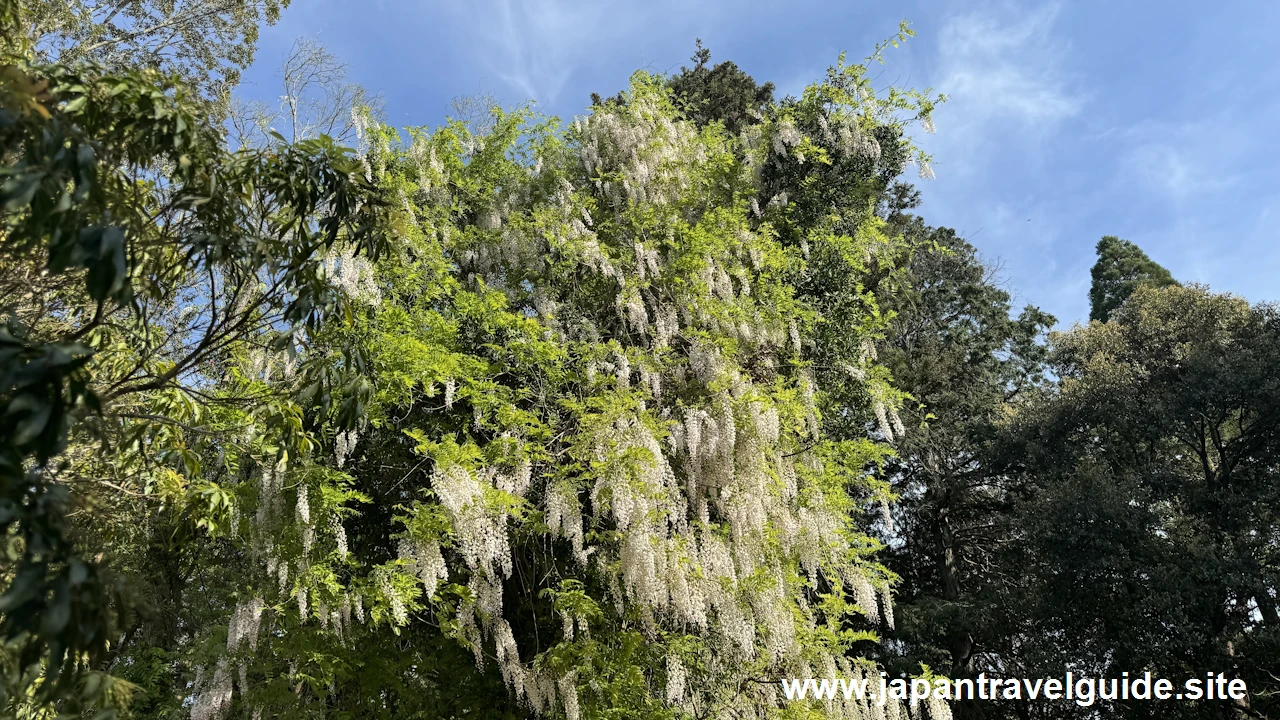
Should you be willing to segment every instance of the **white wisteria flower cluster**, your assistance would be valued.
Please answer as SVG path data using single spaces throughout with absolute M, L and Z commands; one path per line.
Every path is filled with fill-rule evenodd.
M 368 425 L 332 433 L 324 451 L 257 469 L 245 514 L 253 549 L 253 594 L 232 612 L 224 658 L 196 688 L 200 718 L 219 718 L 231 702 L 232 670 L 247 649 L 276 643 L 264 616 L 282 638 L 299 625 L 344 647 L 360 622 L 400 630 L 415 623 L 448 635 L 473 653 L 477 668 L 499 674 L 513 697 L 534 715 L 582 718 L 643 678 L 645 701 L 665 711 L 709 717 L 767 717 L 784 711 L 776 684 L 752 679 L 869 673 L 871 664 L 851 656 L 851 630 L 893 627 L 890 575 L 870 557 L 873 543 L 858 523 L 882 440 L 905 433 L 889 393 L 866 408 L 877 421 L 864 444 L 836 442 L 824 433 L 823 388 L 814 377 L 808 331 L 821 320 L 795 289 L 811 258 L 808 243 L 784 247 L 773 224 L 794 201 L 785 191 L 762 197 L 761 166 L 780 157 L 809 166 L 823 161 L 816 147 L 874 160 L 882 150 L 850 107 L 822 115 L 820 136 L 809 139 L 793 119 L 773 118 L 736 138 L 679 119 L 660 79 L 638 73 L 625 102 L 600 108 L 556 135 L 527 129 L 527 112 L 499 116 L 486 139 L 472 137 L 457 123 L 393 146 L 375 124 L 361 125 L 368 174 L 401 198 L 400 247 L 375 266 L 341 248 L 326 259 L 327 277 L 363 308 L 349 333 L 367 344 L 374 393 Z M 377 489 L 397 523 L 390 527 L 361 525 L 360 508 Z M 371 462 L 377 449 L 402 445 L 411 440 L 415 462 L 403 466 Z M 872 355 L 848 360 L 848 377 L 875 391 Z M 850 703 L 828 708 L 840 717 L 875 718 L 875 709 Z M 872 253 L 875 240 L 858 235 L 858 253 Z
M 752 687 L 745 678 L 836 665 L 850 667 L 844 639 L 831 629 L 856 614 L 872 626 L 892 625 L 892 603 L 886 575 L 854 551 L 862 531 L 852 526 L 846 477 L 862 472 L 857 457 L 842 458 L 823 437 L 817 387 L 805 364 L 799 327 L 808 319 L 785 283 L 786 254 L 766 228 L 749 223 L 749 198 L 726 193 L 725 166 L 749 182 L 753 170 L 735 156 L 731 140 L 676 119 L 662 90 L 640 78 L 627 102 L 574 122 L 560 156 L 492 177 L 492 146 L 469 157 L 469 164 L 430 162 L 453 144 L 447 136 L 417 141 L 400 169 L 425 239 L 440 240 L 473 291 L 501 293 L 503 306 L 528 309 L 510 322 L 535 322 L 517 342 L 550 342 L 576 378 L 547 391 L 576 399 L 569 410 L 553 396 L 523 407 L 502 402 L 486 376 L 430 378 L 446 385 L 443 413 L 471 414 L 463 438 L 413 431 L 432 466 L 426 499 L 407 518 L 397 568 L 415 577 L 425 599 L 455 611 L 456 636 L 483 666 L 492 657 L 513 695 L 536 712 L 577 716 L 583 703 L 595 702 L 616 658 L 600 654 L 602 641 L 631 626 L 655 648 L 651 664 L 636 660 L 661 688 L 660 699 L 678 710 L 710 705 L 755 716 L 781 706 L 770 684 L 740 693 L 716 693 L 718 687 Z M 515 577 L 534 578 L 554 596 L 559 643 L 533 637 L 527 618 L 507 613 Z M 492 182 L 494 194 L 475 197 L 478 213 L 460 227 L 455 207 L 441 209 L 431 188 L 472 186 Z M 853 153 L 874 154 L 873 141 L 849 121 L 831 131 Z M 793 153 L 804 137 L 785 121 L 770 129 L 769 150 Z M 522 437 L 516 457 L 495 447 L 510 437 Z M 565 601 L 566 580 L 594 589 Z M 510 380 L 512 394 L 532 391 L 518 377 Z M 446 591 L 445 582 L 465 585 L 466 592 Z

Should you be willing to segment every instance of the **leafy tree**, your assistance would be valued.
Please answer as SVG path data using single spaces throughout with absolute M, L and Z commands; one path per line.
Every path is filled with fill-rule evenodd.
M 1254 691 L 1244 704 L 1103 702 L 1098 717 L 1264 717 L 1274 710 L 1280 648 L 1276 509 L 1278 311 L 1178 283 L 1130 242 L 1103 238 L 1091 298 L 1096 323 L 1041 341 L 1054 318 L 1013 302 L 970 243 L 911 214 L 920 194 L 901 178 L 909 166 L 930 177 L 929 160 L 906 137 L 945 98 L 897 88 L 875 93 L 867 69 L 908 27 L 857 65 L 840 60 L 822 81 L 782 101 L 731 62 L 714 65 L 700 41 L 693 65 L 671 78 L 643 74 L 569 126 L 481 98 L 459 100 L 444 127 L 398 130 L 379 123 L 375 98 L 347 82 L 342 64 L 316 43 L 299 43 L 285 63 L 283 104 L 235 107 L 231 153 L 206 101 L 251 55 L 256 23 L 286 3 L 157 4 L 31 6 L 24 25 L 4 1 L 7 49 L 76 62 L 50 65 L 14 57 L 0 71 L 0 200 L 6 208 L 0 258 L 0 527 L 7 537 L 0 598 L 4 713 L 17 716 L 125 711 L 147 718 L 352 717 L 809 717 L 866 711 L 848 703 L 776 706 L 776 678 L 872 673 L 1012 676 L 1230 673 Z M 1073 718 L 1075 706 L 1016 702 L 955 705 L 958 717 Z
M 897 442 L 896 454 L 882 470 L 902 499 L 894 512 L 884 503 L 882 531 L 894 549 L 888 553 L 890 567 L 903 576 L 902 598 L 908 603 L 893 634 L 903 654 L 881 653 L 892 671 L 916 673 L 922 662 L 958 676 L 974 675 L 992 665 L 979 660 L 1004 642 L 1003 628 L 971 612 L 979 597 L 990 620 L 1001 610 L 995 584 L 1002 571 L 992 565 L 1009 500 L 1001 486 L 1009 484 L 986 465 L 994 425 L 1023 390 L 1038 384 L 1045 351 L 1038 339 L 1054 320 L 1032 307 L 1011 319 L 1008 294 L 997 287 L 972 247 L 948 230 L 930 228 L 907 212 L 919 203 L 919 192 L 898 179 L 908 162 L 916 161 L 927 178 L 928 159 L 912 155 L 894 123 L 850 127 L 829 108 L 830 97 L 810 90 L 800 99 L 789 99 L 765 113 L 784 116 L 781 143 L 775 144 L 760 173 L 764 188 L 755 203 L 762 216 L 777 224 L 780 240 L 799 249 L 808 262 L 796 290 L 819 310 L 821 319 L 804 338 L 813 346 L 815 375 L 827 390 L 823 407 L 825 430 L 836 437 L 865 437 L 869 427 L 883 439 Z M 910 99 L 927 129 L 935 99 L 923 94 Z M 868 91 L 833 74 L 823 89 L 839 88 L 855 96 Z M 880 239 L 869 247 L 845 245 L 847 236 L 872 234 Z M 802 129 L 809 145 L 788 146 L 789 125 Z M 979 634 L 987 630 L 979 649 L 970 633 Z M 859 509 L 859 520 L 872 519 Z
M 1204 677 L 1208 670 L 1247 680 L 1252 696 L 1240 704 L 1211 702 L 1168 705 L 1121 701 L 1108 710 L 1118 717 L 1264 717 L 1274 712 L 1279 622 L 1275 600 L 1280 574 L 1276 553 L 1278 500 L 1276 483 L 1280 381 L 1273 358 L 1280 342 L 1280 317 L 1271 305 L 1252 306 L 1237 297 L 1176 286 L 1140 286 L 1109 321 L 1054 336 L 1054 371 L 1061 379 L 1060 390 L 1023 410 L 1018 417 L 1019 443 L 1011 451 L 1037 490 L 1020 511 L 1024 545 L 1006 562 L 1024 570 L 1026 594 L 1019 598 L 1036 635 L 1057 639 L 1034 648 L 1040 667 L 1071 667 L 1108 677 L 1149 670 L 1163 677 Z
M 687 119 L 701 126 L 713 122 L 722 122 L 727 133 L 735 135 L 748 125 L 761 122 L 763 112 L 773 101 L 774 84 L 770 81 L 760 85 L 733 62 L 726 61 L 709 68 L 711 54 L 699 38 L 696 42 L 696 51 L 691 59 L 695 62 L 693 67 L 682 67 L 681 72 L 672 78 L 669 83 L 677 106 Z
M 918 204 L 918 191 L 897 179 L 911 155 L 901 154 L 892 123 L 872 129 L 881 157 L 862 152 L 860 162 L 829 163 L 838 145 L 792 152 L 787 140 L 761 168 L 756 214 L 807 260 L 795 291 L 821 318 L 801 334 L 820 387 L 823 430 L 832 437 L 864 436 L 868 424 L 894 443 L 895 455 L 883 464 L 900 499 L 879 528 L 890 545 L 886 564 L 901 577 L 895 643 L 871 651 L 896 672 L 914 672 L 922 662 L 953 675 L 1036 676 L 1061 674 L 1064 668 L 1106 677 L 1153 668 L 1168 678 L 1228 667 L 1259 689 L 1245 707 L 1104 702 L 1096 711 L 1106 717 L 1263 716 L 1275 692 L 1259 669 L 1274 663 L 1274 556 L 1273 499 L 1259 482 L 1249 492 L 1219 487 L 1195 492 L 1201 503 L 1227 503 L 1251 521 L 1205 520 L 1170 484 L 1177 475 L 1165 462 L 1192 464 L 1197 456 L 1169 442 L 1195 434 L 1179 429 L 1180 417 L 1260 419 L 1270 382 L 1252 358 L 1265 357 L 1261 329 L 1222 339 L 1214 328 L 1237 327 L 1193 309 L 1217 296 L 1178 301 L 1176 312 L 1149 298 L 1145 288 L 1178 287 L 1172 277 L 1130 242 L 1103 238 L 1091 296 L 1095 319 L 1112 319 L 1143 354 L 1096 342 L 1087 354 L 1072 351 L 1092 329 L 1057 336 L 1050 383 L 1042 337 L 1054 320 L 1032 307 L 1011 318 L 1009 298 L 969 245 L 948 230 L 930 228 L 906 212 Z M 1269 433 L 1260 422 L 1253 441 L 1230 442 L 1231 430 L 1202 429 L 1209 467 L 1248 466 L 1263 475 L 1276 465 L 1258 446 Z M 753 125 L 787 118 L 815 145 L 831 135 L 830 115 L 803 110 L 804 100 L 788 99 L 736 129 L 749 145 Z M 1176 388 L 1115 390 L 1115 377 L 1149 381 L 1164 360 L 1187 366 L 1179 346 L 1206 359 L 1198 365 L 1224 374 L 1180 379 Z M 1014 702 L 957 705 L 962 717 L 1074 717 L 1079 710 L 1069 705 Z M 1160 398 L 1206 388 L 1236 392 L 1250 382 L 1260 394 L 1228 401 L 1237 409 L 1169 411 L 1177 404 Z M 852 235 L 873 228 L 890 240 L 872 257 L 859 260 L 821 240 L 824 229 Z M 1146 348 L 1144 335 L 1171 322 L 1178 311 L 1188 338 L 1202 322 L 1204 353 L 1174 342 Z M 686 109 L 714 106 L 704 85 L 683 98 L 687 115 L 703 126 L 722 120 Z M 1215 432 L 1226 452 L 1260 451 L 1248 461 L 1213 458 Z M 1115 470 L 1114 447 L 1129 447 L 1124 473 Z M 1271 309 L 1252 308 L 1258 328 L 1269 326 Z M 1097 396 L 1079 395 L 1083 376 L 1098 384 Z M 1165 441 L 1138 438 L 1139 426 Z M 1135 418 L 1118 431 L 1113 418 Z M 881 333 L 885 338 L 867 347 L 865 339 Z M 865 522 L 861 507 L 849 511 Z M 607 104 L 626 105 L 622 95 Z
M 1167 269 L 1152 260 L 1134 243 L 1111 236 L 1103 236 L 1096 248 L 1098 259 L 1091 271 L 1092 281 L 1090 292 L 1090 319 L 1105 323 L 1139 286 L 1163 287 L 1178 284 Z
M 345 307 L 344 296 L 324 281 L 324 254 L 339 240 L 372 256 L 380 249 L 384 207 L 380 192 L 362 179 L 358 162 L 324 138 L 260 152 L 226 153 L 218 130 L 199 117 L 201 107 L 179 83 L 150 71 L 114 73 L 89 65 L 31 65 L 12 59 L 2 69 L 0 202 L 6 207 L 0 268 L 7 321 L 0 333 L 0 526 L 8 538 L 0 630 L 5 647 L 5 702 L 18 704 L 60 698 L 72 712 L 78 704 L 121 705 L 123 687 L 96 674 L 108 660 L 113 622 L 129 607 L 90 543 L 81 542 L 68 503 L 94 509 L 96 489 L 155 498 L 188 511 L 189 520 L 209 533 L 222 533 L 230 499 L 218 484 L 218 473 L 234 474 L 241 459 L 226 438 L 240 431 L 227 411 L 258 412 L 278 453 L 297 452 L 296 408 L 277 399 L 209 391 L 229 356 L 247 351 L 246 338 L 285 349 L 306 345 L 307 335 Z M 110 512 L 86 520 L 90 529 L 101 533 L 113 520 Z M 344 381 L 332 373 L 321 384 Z
M 928 227 L 920 218 L 905 214 L 916 202 L 908 186 L 898 184 L 886 200 L 890 225 L 901 229 L 911 248 L 911 261 L 896 282 L 899 292 L 886 297 L 881 309 L 890 317 L 884 338 L 875 345 L 874 355 L 891 372 L 893 387 L 909 396 L 900 409 L 890 406 L 878 410 L 875 422 L 881 436 L 894 443 L 895 454 L 884 467 L 898 501 L 892 508 L 886 506 L 880 530 L 887 543 L 886 563 L 900 578 L 895 642 L 880 650 L 891 673 L 914 673 L 924 664 L 952 677 L 1016 675 L 1009 664 L 1017 659 L 1014 631 L 1007 618 L 1008 573 L 1002 548 L 1016 532 L 1012 508 L 1025 481 L 1002 471 L 995 453 L 997 430 L 1009 412 L 1045 382 L 1043 372 L 1046 350 L 1040 339 L 1054 319 L 1031 306 L 1011 318 L 1010 296 L 996 282 L 994 270 L 979 259 L 975 249 L 949 229 Z M 997 710 L 988 703 L 955 703 L 956 717 L 985 717 Z
M 796 278 L 797 293 L 816 309 L 819 320 L 806 335 L 813 349 L 816 378 L 828 391 L 823 408 L 829 431 L 838 438 L 864 438 L 882 413 L 900 406 L 905 395 L 894 386 L 887 368 L 877 368 L 871 356 L 875 338 L 883 334 L 888 318 L 877 301 L 900 291 L 901 268 L 907 263 L 910 248 L 896 228 L 876 213 L 877 205 L 895 179 L 913 162 L 927 171 L 929 159 L 904 139 L 907 123 L 918 122 L 928 131 L 932 109 L 946 98 L 925 92 L 890 89 L 883 101 L 868 106 L 863 99 L 875 96 L 866 73 L 871 62 L 882 62 L 882 49 L 913 34 L 904 23 L 896 39 L 882 43 L 862 64 L 846 64 L 842 56 L 823 83 L 808 87 L 800 98 L 788 98 L 769 111 L 770 123 L 777 128 L 769 139 L 750 128 L 743 133 L 745 144 L 768 143 L 764 161 L 757 164 L 761 187 L 751 201 L 752 213 L 774 227 L 783 246 L 795 249 L 806 259 L 806 271 Z
M 799 246 L 782 245 L 772 223 L 785 221 L 785 203 L 751 211 L 760 186 L 753 169 L 798 140 L 781 120 L 762 122 L 760 142 L 741 144 L 716 125 L 701 128 L 680 119 L 664 81 L 641 73 L 620 104 L 601 107 L 563 132 L 522 112 L 497 114 L 490 134 L 476 138 L 461 120 L 432 132 L 371 126 L 364 131 L 367 172 L 398 202 L 391 251 L 373 267 L 341 257 L 333 280 L 353 298 L 352 325 L 325 325 L 301 357 L 337 372 L 355 357 L 372 388 L 364 424 L 348 428 L 335 419 L 348 391 L 336 388 L 326 409 L 303 377 L 265 371 L 283 358 L 240 356 L 230 367 L 256 392 L 296 397 L 312 447 L 281 462 L 255 455 L 242 463 L 228 533 L 189 549 L 200 557 L 190 581 L 215 590 L 197 601 L 183 663 L 204 667 L 193 685 L 195 711 L 204 718 L 253 711 L 283 717 L 332 712 L 394 716 L 489 709 L 488 683 L 505 685 L 512 703 L 498 712 L 663 717 L 771 709 L 776 676 L 848 671 L 891 618 L 890 575 L 877 561 L 859 509 L 886 500 L 886 487 L 871 475 L 886 449 L 862 433 L 834 438 L 825 431 L 828 388 L 816 381 L 809 329 L 827 319 L 794 285 L 812 271 Z M 823 87 L 791 114 L 827 112 L 840 123 L 886 123 L 890 100 L 854 94 L 862 68 L 848 65 L 833 73 L 846 87 Z M 858 260 L 888 242 L 867 211 L 868 226 L 815 230 L 811 242 Z M 875 295 L 863 292 L 860 311 L 874 316 Z M 475 669 L 457 662 L 457 647 L 474 656 Z

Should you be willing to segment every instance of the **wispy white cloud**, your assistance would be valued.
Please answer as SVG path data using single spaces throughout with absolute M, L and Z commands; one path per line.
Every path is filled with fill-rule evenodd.
M 1111 135 L 1122 148 L 1113 178 L 1119 190 L 1135 190 L 1154 199 L 1180 203 L 1194 196 L 1225 192 L 1241 184 L 1249 146 L 1249 134 L 1253 119 L 1243 119 L 1227 113 L 1219 113 L 1211 117 L 1177 123 L 1142 121 Z
M 454 50 L 471 55 L 491 75 L 500 79 L 514 92 L 545 105 L 555 104 L 567 87 L 575 84 L 574 78 L 608 63 L 645 61 L 641 47 L 671 31 L 674 23 L 688 24 L 704 17 L 704 8 L 687 8 L 677 0 L 656 0 L 642 4 L 616 0 L 451 0 L 450 6 L 456 25 Z M 635 61 L 623 58 L 635 52 Z
M 1140 121 L 1116 134 L 1116 160 L 1112 168 L 1111 191 L 1115 201 L 1136 208 L 1140 221 L 1131 238 L 1181 280 L 1207 283 L 1216 290 L 1238 290 L 1255 299 L 1274 294 L 1269 290 L 1259 292 L 1258 285 L 1271 285 L 1261 269 L 1277 262 L 1273 254 L 1258 253 L 1258 246 L 1265 247 L 1276 196 L 1269 191 L 1274 175 L 1268 168 L 1250 168 L 1249 122 L 1229 113 L 1215 113 L 1213 117 L 1177 122 Z
M 470 54 L 492 74 L 526 99 L 554 103 L 570 79 L 576 64 L 582 62 L 607 26 L 606 20 L 620 9 L 615 2 L 585 2 L 574 0 L 455 0 L 450 6 L 456 18 L 455 50 Z
M 937 79 L 934 86 L 952 98 L 943 112 L 955 125 L 954 129 L 970 137 L 973 133 L 996 135 L 1008 129 L 994 127 L 1012 124 L 1019 130 L 1040 133 L 1052 129 L 1060 122 L 1080 113 L 1087 99 L 1064 70 L 1071 47 L 1053 31 L 1059 10 L 1055 4 L 1024 14 L 1007 7 L 992 7 L 951 17 L 944 25 L 938 38 Z
M 1118 173 L 1122 182 L 1135 184 L 1141 190 L 1179 202 L 1201 193 L 1227 189 L 1232 184 L 1230 178 L 1217 175 L 1207 170 L 1195 156 L 1194 150 L 1161 142 L 1145 142 L 1132 147 L 1125 153 L 1118 166 Z
M 1074 241 L 1063 229 L 1071 226 L 1057 195 L 1040 194 L 1046 180 L 1045 165 L 1056 151 L 1057 143 L 1076 125 L 1090 99 L 1069 61 L 1073 49 L 1061 24 L 1057 4 L 1030 10 L 998 1 L 973 5 L 944 19 L 937 33 L 929 85 L 950 98 L 937 112 L 938 135 L 918 139 L 937 159 L 938 179 L 925 188 L 925 214 L 931 222 L 954 227 L 981 249 L 988 260 L 1007 269 L 1017 303 L 1033 302 L 1066 320 L 1077 316 L 1082 302 L 1079 279 L 1088 275 L 1063 248 Z

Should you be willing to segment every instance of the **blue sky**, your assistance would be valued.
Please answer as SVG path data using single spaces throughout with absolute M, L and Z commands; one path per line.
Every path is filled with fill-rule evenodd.
M 756 77 L 795 94 L 847 50 L 851 59 L 862 58 L 905 17 L 919 34 L 907 46 L 889 53 L 878 82 L 932 88 L 952 97 L 936 114 L 937 134 L 918 139 L 936 158 L 936 180 L 919 182 L 925 203 L 920 213 L 932 224 L 952 226 L 1002 269 L 1002 278 L 1019 303 L 1033 303 L 1058 316 L 1061 328 L 1088 317 L 1087 293 L 1095 243 L 1105 233 L 1133 240 L 1180 279 L 1260 301 L 1276 299 L 1280 254 L 1272 229 L 1280 219 L 1280 74 L 1273 71 L 1279 60 L 1280 3 L 1083 0 L 1055 4 L 926 0 L 875 3 L 754 0 L 615 2 L 604 0 L 295 0 L 276 27 L 264 29 L 255 66 L 246 74 L 242 94 L 269 100 L 279 95 L 277 66 L 296 37 L 316 37 L 349 64 L 352 79 L 384 95 L 391 123 L 434 126 L 444 119 L 451 97 L 488 92 L 509 105 L 535 98 L 539 110 L 568 119 L 585 111 L 591 91 L 612 95 L 637 68 L 674 72 L 689 61 L 695 36 L 704 39 L 715 61 L 731 59 Z

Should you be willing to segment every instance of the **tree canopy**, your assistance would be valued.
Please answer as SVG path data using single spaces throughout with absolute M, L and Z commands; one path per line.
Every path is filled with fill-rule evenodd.
M 1054 333 L 1055 318 L 1016 301 L 999 272 L 967 239 L 916 214 L 923 194 L 905 176 L 932 177 L 931 159 L 911 141 L 945 99 L 929 90 L 873 87 L 867 69 L 912 33 L 906 23 L 862 63 L 837 62 L 797 97 L 784 97 L 698 43 L 692 66 L 670 76 L 638 71 L 625 89 L 568 123 L 482 97 L 456 100 L 452 119 L 434 127 L 397 128 L 382 122 L 377 96 L 348 81 L 343 64 L 315 41 L 300 41 L 284 62 L 280 106 L 225 100 L 258 35 L 287 3 L 0 4 L 6 54 L 0 72 L 0 531 L 0 703 L 7 718 L 380 718 L 1076 718 L 1078 705 L 1024 699 L 868 703 L 849 698 L 787 702 L 781 678 L 1005 678 L 1154 673 L 1174 680 L 1217 672 L 1248 682 L 1248 697 L 1162 703 L 1106 698 L 1088 710 L 1094 718 L 1264 718 L 1276 712 L 1280 658 L 1278 471 L 1280 318 L 1275 307 L 1178 283 L 1135 245 L 1108 235 L 1097 245 L 1089 323 Z
M 130 606 L 71 523 L 68 504 L 87 502 L 71 488 L 98 486 L 192 506 L 191 521 L 211 534 L 220 533 L 231 500 L 213 479 L 238 463 L 203 420 L 220 424 L 219 409 L 263 400 L 210 389 L 222 364 L 248 335 L 289 352 L 346 301 L 324 281 L 324 253 L 338 241 L 373 257 L 382 245 L 380 191 L 359 176 L 359 162 L 326 140 L 231 155 L 182 87 L 148 70 L 117 74 L 92 66 L 29 66 L 22 63 L 5 66 L 0 139 L 6 159 L 0 197 L 6 211 L 0 285 L 4 288 L 6 323 L 0 331 L 2 526 L 9 538 L 1 631 L 10 662 L 9 694 L 32 686 L 29 671 L 43 663 L 46 677 L 37 694 L 56 693 L 108 650 L 111 625 Z M 270 402 L 255 409 L 291 442 L 307 442 L 289 427 L 295 411 Z
M 95 0 L 24 0 L 20 33 L 40 60 L 58 62 L 91 61 L 116 71 L 147 66 L 180 77 L 199 94 L 210 99 L 220 99 L 238 83 L 240 72 L 252 63 L 261 23 L 274 24 L 290 0 L 117 0 L 112 2 Z
M 700 126 L 713 122 L 721 122 L 729 134 L 736 134 L 746 126 L 761 121 L 763 112 L 773 103 L 774 83 L 768 82 L 758 86 L 752 77 L 729 60 L 710 66 L 711 54 L 698 38 L 692 67 L 683 67 L 680 73 L 672 77 L 669 84 L 677 106 L 685 117 Z
M 1098 259 L 1091 271 L 1092 283 L 1090 290 L 1090 320 L 1106 322 L 1137 288 L 1144 286 L 1164 287 L 1178 284 L 1168 270 L 1151 259 L 1135 243 L 1112 236 L 1105 236 L 1099 242 L 1096 249 Z

